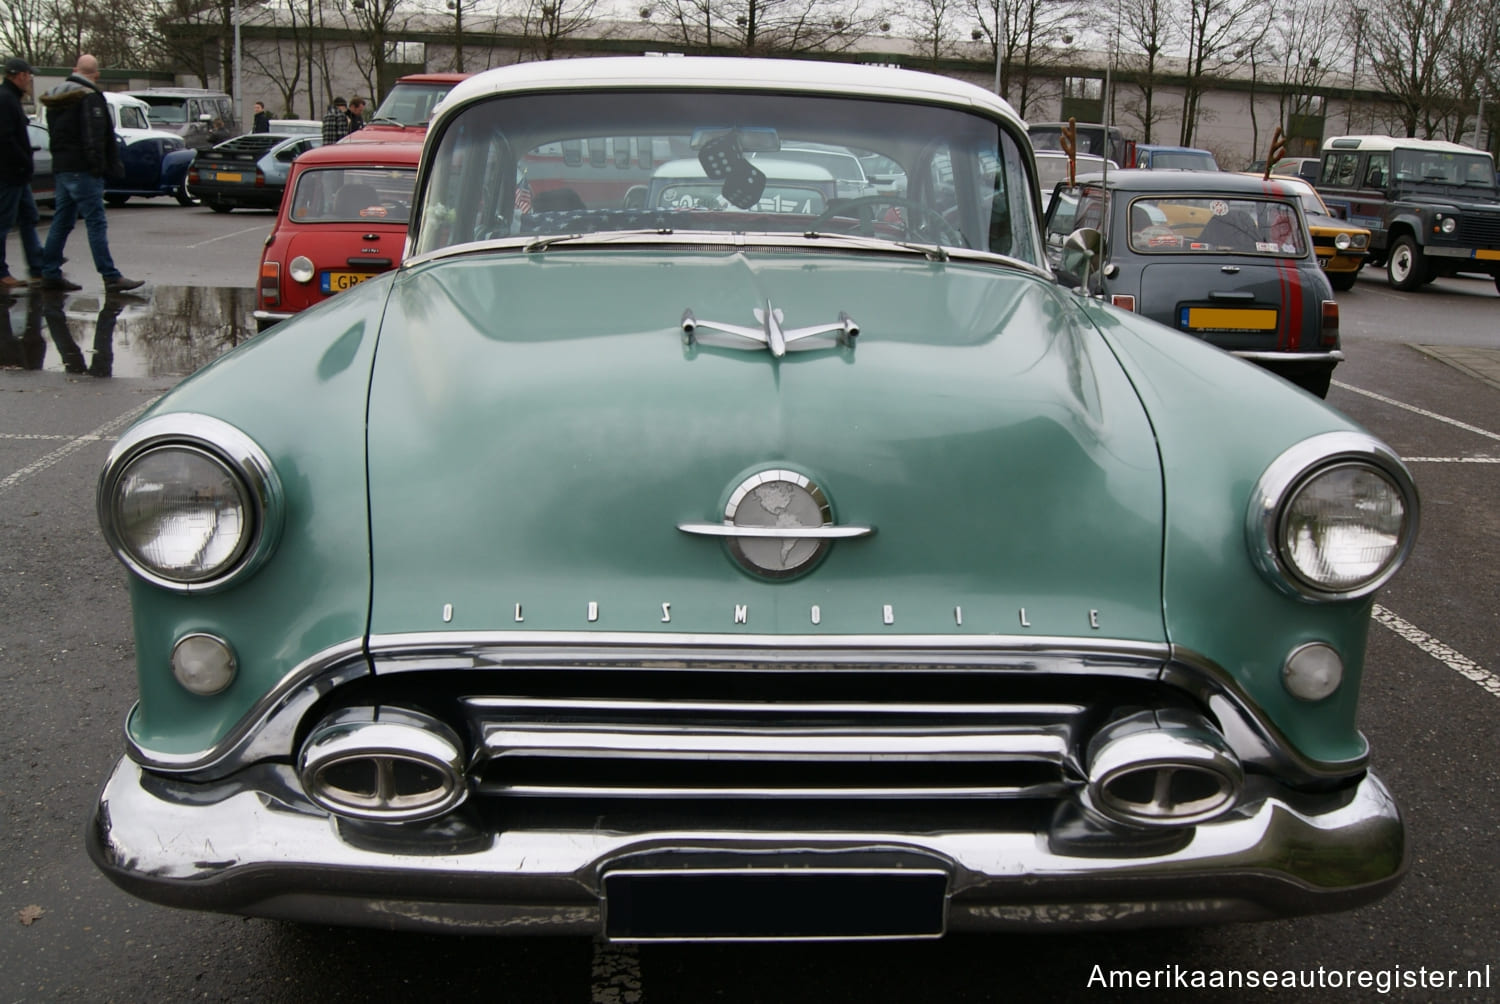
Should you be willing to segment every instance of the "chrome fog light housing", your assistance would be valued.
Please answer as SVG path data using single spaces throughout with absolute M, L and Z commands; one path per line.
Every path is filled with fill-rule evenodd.
M 398 707 L 375 706 L 340 709 L 319 723 L 308 736 L 299 754 L 298 769 L 304 790 L 311 800 L 337 817 L 382 822 L 408 822 L 435 818 L 460 805 L 467 796 L 464 747 L 456 733 L 441 721 L 422 712 Z
M 1322 643 L 1310 643 L 1299 647 L 1290 653 L 1283 668 L 1282 679 L 1287 691 L 1299 700 L 1313 702 L 1322 700 L 1333 694 L 1341 684 L 1344 671 L 1344 663 L 1339 653 L 1329 645 Z
M 251 571 L 267 558 L 279 536 L 283 511 L 281 486 L 266 455 L 246 435 L 224 422 L 199 415 L 179 414 L 150 419 L 130 429 L 111 452 L 101 476 L 97 504 L 102 531 L 118 558 L 139 577 L 161 587 L 181 592 L 217 590 Z
M 1418 524 L 1418 500 L 1415 486 L 1401 461 L 1384 445 L 1361 433 L 1327 433 L 1302 442 L 1277 458 L 1264 473 L 1253 494 L 1247 520 L 1247 543 L 1263 575 L 1279 589 L 1312 601 L 1352 599 L 1373 593 L 1395 573 L 1412 549 Z
M 288 272 L 291 278 L 300 283 L 306 284 L 312 280 L 316 271 L 314 264 L 310 259 L 304 256 L 296 256 L 289 262 Z
M 203 633 L 185 635 L 174 645 L 170 660 L 174 677 L 183 688 L 199 696 L 212 696 L 225 690 L 232 683 L 237 671 L 237 663 L 234 651 L 227 641 L 216 636 Z

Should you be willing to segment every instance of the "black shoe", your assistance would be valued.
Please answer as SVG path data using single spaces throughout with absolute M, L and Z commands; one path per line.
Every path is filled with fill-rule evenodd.
M 54 278 L 44 277 L 41 281 L 41 288 L 49 290 L 73 291 L 82 290 L 82 286 L 64 278 Z
M 144 281 L 142 280 L 128 278 L 122 275 L 112 279 L 105 280 L 104 287 L 107 292 L 122 292 L 138 288 L 144 285 Z

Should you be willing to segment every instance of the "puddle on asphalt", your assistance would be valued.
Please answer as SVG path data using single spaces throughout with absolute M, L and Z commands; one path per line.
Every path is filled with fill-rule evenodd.
M 255 291 L 251 289 L 149 285 L 126 294 L 18 289 L 11 292 L 12 303 L 0 295 L 0 368 L 88 374 L 99 377 L 185 377 L 255 335 Z

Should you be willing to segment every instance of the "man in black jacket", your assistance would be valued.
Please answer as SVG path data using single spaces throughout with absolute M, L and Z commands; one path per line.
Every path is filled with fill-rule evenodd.
M 36 230 L 38 215 L 30 184 L 34 169 L 34 158 L 28 128 L 28 120 L 20 99 L 30 90 L 33 70 L 25 60 L 11 57 L 4 63 L 4 81 L 0 85 L 0 292 L 28 284 L 28 280 L 12 275 L 6 262 L 5 253 L 6 238 L 11 227 L 17 228 L 31 279 L 38 280 L 42 273 L 42 249 Z
M 93 259 L 107 292 L 120 292 L 141 286 L 144 282 L 123 276 L 110 255 L 103 195 L 105 178 L 123 176 L 124 171 L 107 102 L 96 83 L 100 73 L 97 58 L 83 53 L 66 81 L 40 97 L 46 109 L 56 183 L 56 204 L 44 250 L 42 288 L 74 291 L 83 287 L 62 277 L 61 267 L 65 243 L 79 216 L 83 217 Z

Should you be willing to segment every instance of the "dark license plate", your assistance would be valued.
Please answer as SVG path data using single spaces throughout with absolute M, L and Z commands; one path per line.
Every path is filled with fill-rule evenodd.
M 851 939 L 933 938 L 941 936 L 945 927 L 948 876 L 944 872 L 915 870 L 818 870 L 798 868 L 781 871 L 739 869 L 632 872 L 611 872 L 604 877 L 605 937 L 623 941 L 746 941 Z
M 374 276 L 370 273 L 365 273 L 338 271 L 330 271 L 321 274 L 320 288 L 323 293 L 330 294 L 346 290 Z

